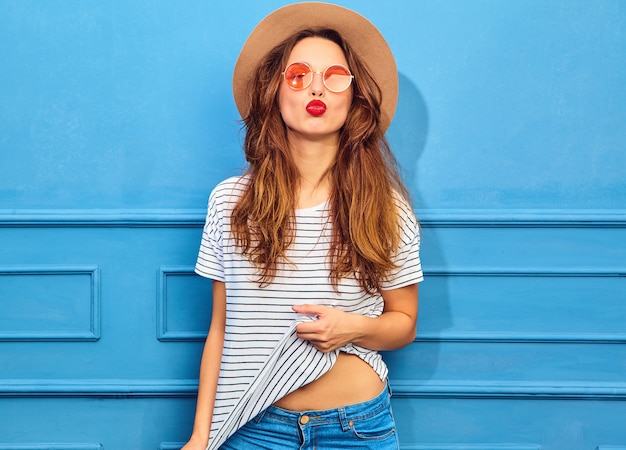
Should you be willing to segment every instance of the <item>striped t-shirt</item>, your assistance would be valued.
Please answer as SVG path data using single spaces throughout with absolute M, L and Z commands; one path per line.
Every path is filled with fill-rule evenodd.
M 246 177 L 234 177 L 221 182 L 209 197 L 208 211 L 195 271 L 199 274 L 225 283 L 227 303 L 225 339 L 208 450 L 216 449 L 234 432 L 257 414 L 282 397 L 326 373 L 335 362 L 339 351 L 356 355 L 369 364 L 383 381 L 387 376 L 387 368 L 378 352 L 350 344 L 334 352 L 324 353 L 317 350 L 309 342 L 296 338 L 295 327 L 300 321 L 314 319 L 296 314 L 292 309 L 293 304 L 318 304 L 339 308 L 344 311 L 376 317 L 383 312 L 383 300 L 380 294 L 370 295 L 363 291 L 355 277 L 341 278 L 336 291 L 329 280 L 328 255 L 331 229 L 327 204 L 295 211 L 295 239 L 287 253 L 288 261 L 279 270 L 270 285 L 260 287 L 258 270 L 238 249 L 230 232 L 230 221 L 232 210 L 245 187 Z M 400 288 L 423 280 L 419 254 L 420 236 L 417 222 L 409 205 L 398 197 L 397 204 L 402 233 L 400 246 L 395 255 L 396 269 L 383 285 L 384 290 Z

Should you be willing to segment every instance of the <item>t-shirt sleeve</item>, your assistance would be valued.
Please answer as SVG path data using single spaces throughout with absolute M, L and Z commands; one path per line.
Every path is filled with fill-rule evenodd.
M 225 281 L 223 257 L 223 201 L 217 190 L 214 190 L 209 198 L 207 214 L 203 230 L 201 242 L 195 268 L 195 272 L 199 275 L 219 281 Z
M 423 274 L 421 266 L 420 253 L 420 234 L 419 225 L 409 204 L 402 199 L 398 199 L 397 202 L 401 233 L 399 246 L 394 258 L 396 269 L 390 272 L 385 282 L 383 282 L 382 289 L 387 290 L 396 289 L 423 281 Z

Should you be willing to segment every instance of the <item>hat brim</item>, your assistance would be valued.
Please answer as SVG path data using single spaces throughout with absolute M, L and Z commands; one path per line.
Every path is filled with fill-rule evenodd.
M 303 2 L 282 7 L 269 14 L 255 27 L 244 44 L 234 68 L 233 79 L 233 92 L 236 105 L 241 116 L 246 117 L 249 108 L 247 90 L 252 84 L 251 79 L 258 65 L 270 50 L 295 33 L 308 28 L 329 28 L 337 30 L 365 64 L 382 91 L 381 116 L 381 125 L 385 131 L 390 124 L 396 109 L 398 94 L 398 75 L 394 57 L 385 39 L 376 27 L 367 18 L 349 9 L 324 2 Z

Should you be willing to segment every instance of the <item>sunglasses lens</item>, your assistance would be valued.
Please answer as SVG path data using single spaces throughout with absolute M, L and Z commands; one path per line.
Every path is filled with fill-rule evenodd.
M 310 84 L 312 77 L 312 73 L 310 68 L 306 64 L 300 63 L 293 63 L 286 68 L 284 75 L 285 80 L 289 86 L 293 89 L 300 90 L 306 88 Z
M 327 68 L 324 73 L 324 83 L 329 90 L 336 92 L 340 92 L 346 90 L 350 85 L 352 81 L 352 76 L 350 72 L 346 67 L 339 65 L 334 65 Z

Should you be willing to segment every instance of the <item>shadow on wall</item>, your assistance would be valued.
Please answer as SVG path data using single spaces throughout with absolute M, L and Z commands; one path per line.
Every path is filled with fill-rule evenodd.
M 416 210 L 423 208 L 423 202 L 417 189 L 416 171 L 417 165 L 426 145 L 429 124 L 427 108 L 424 99 L 416 85 L 409 78 L 399 73 L 399 96 L 395 115 L 387 134 L 388 139 L 400 166 L 405 183 L 411 193 L 414 206 Z
M 418 88 L 410 79 L 399 73 L 399 98 L 395 116 L 387 134 L 391 146 L 398 161 L 404 181 L 411 194 L 413 204 L 417 217 L 420 221 L 422 238 L 421 257 L 425 280 L 420 286 L 420 313 L 418 319 L 418 329 L 417 342 L 407 349 L 385 354 L 385 359 L 391 367 L 392 377 L 410 379 L 414 382 L 429 380 L 436 371 L 438 361 L 439 345 L 437 341 L 420 341 L 420 331 L 427 330 L 430 336 L 437 335 L 451 323 L 447 284 L 445 277 L 429 277 L 429 268 L 435 267 L 441 269 L 447 266 L 436 231 L 434 226 L 420 217 L 420 212 L 428 209 L 418 189 L 419 184 L 416 175 L 421 155 L 425 151 L 429 127 L 429 118 L 426 102 Z M 434 317 L 429 311 L 437 312 L 438 316 Z M 428 205 L 431 209 L 437 205 Z M 435 322 L 437 326 L 428 325 Z M 430 305 L 436 302 L 436 307 Z

